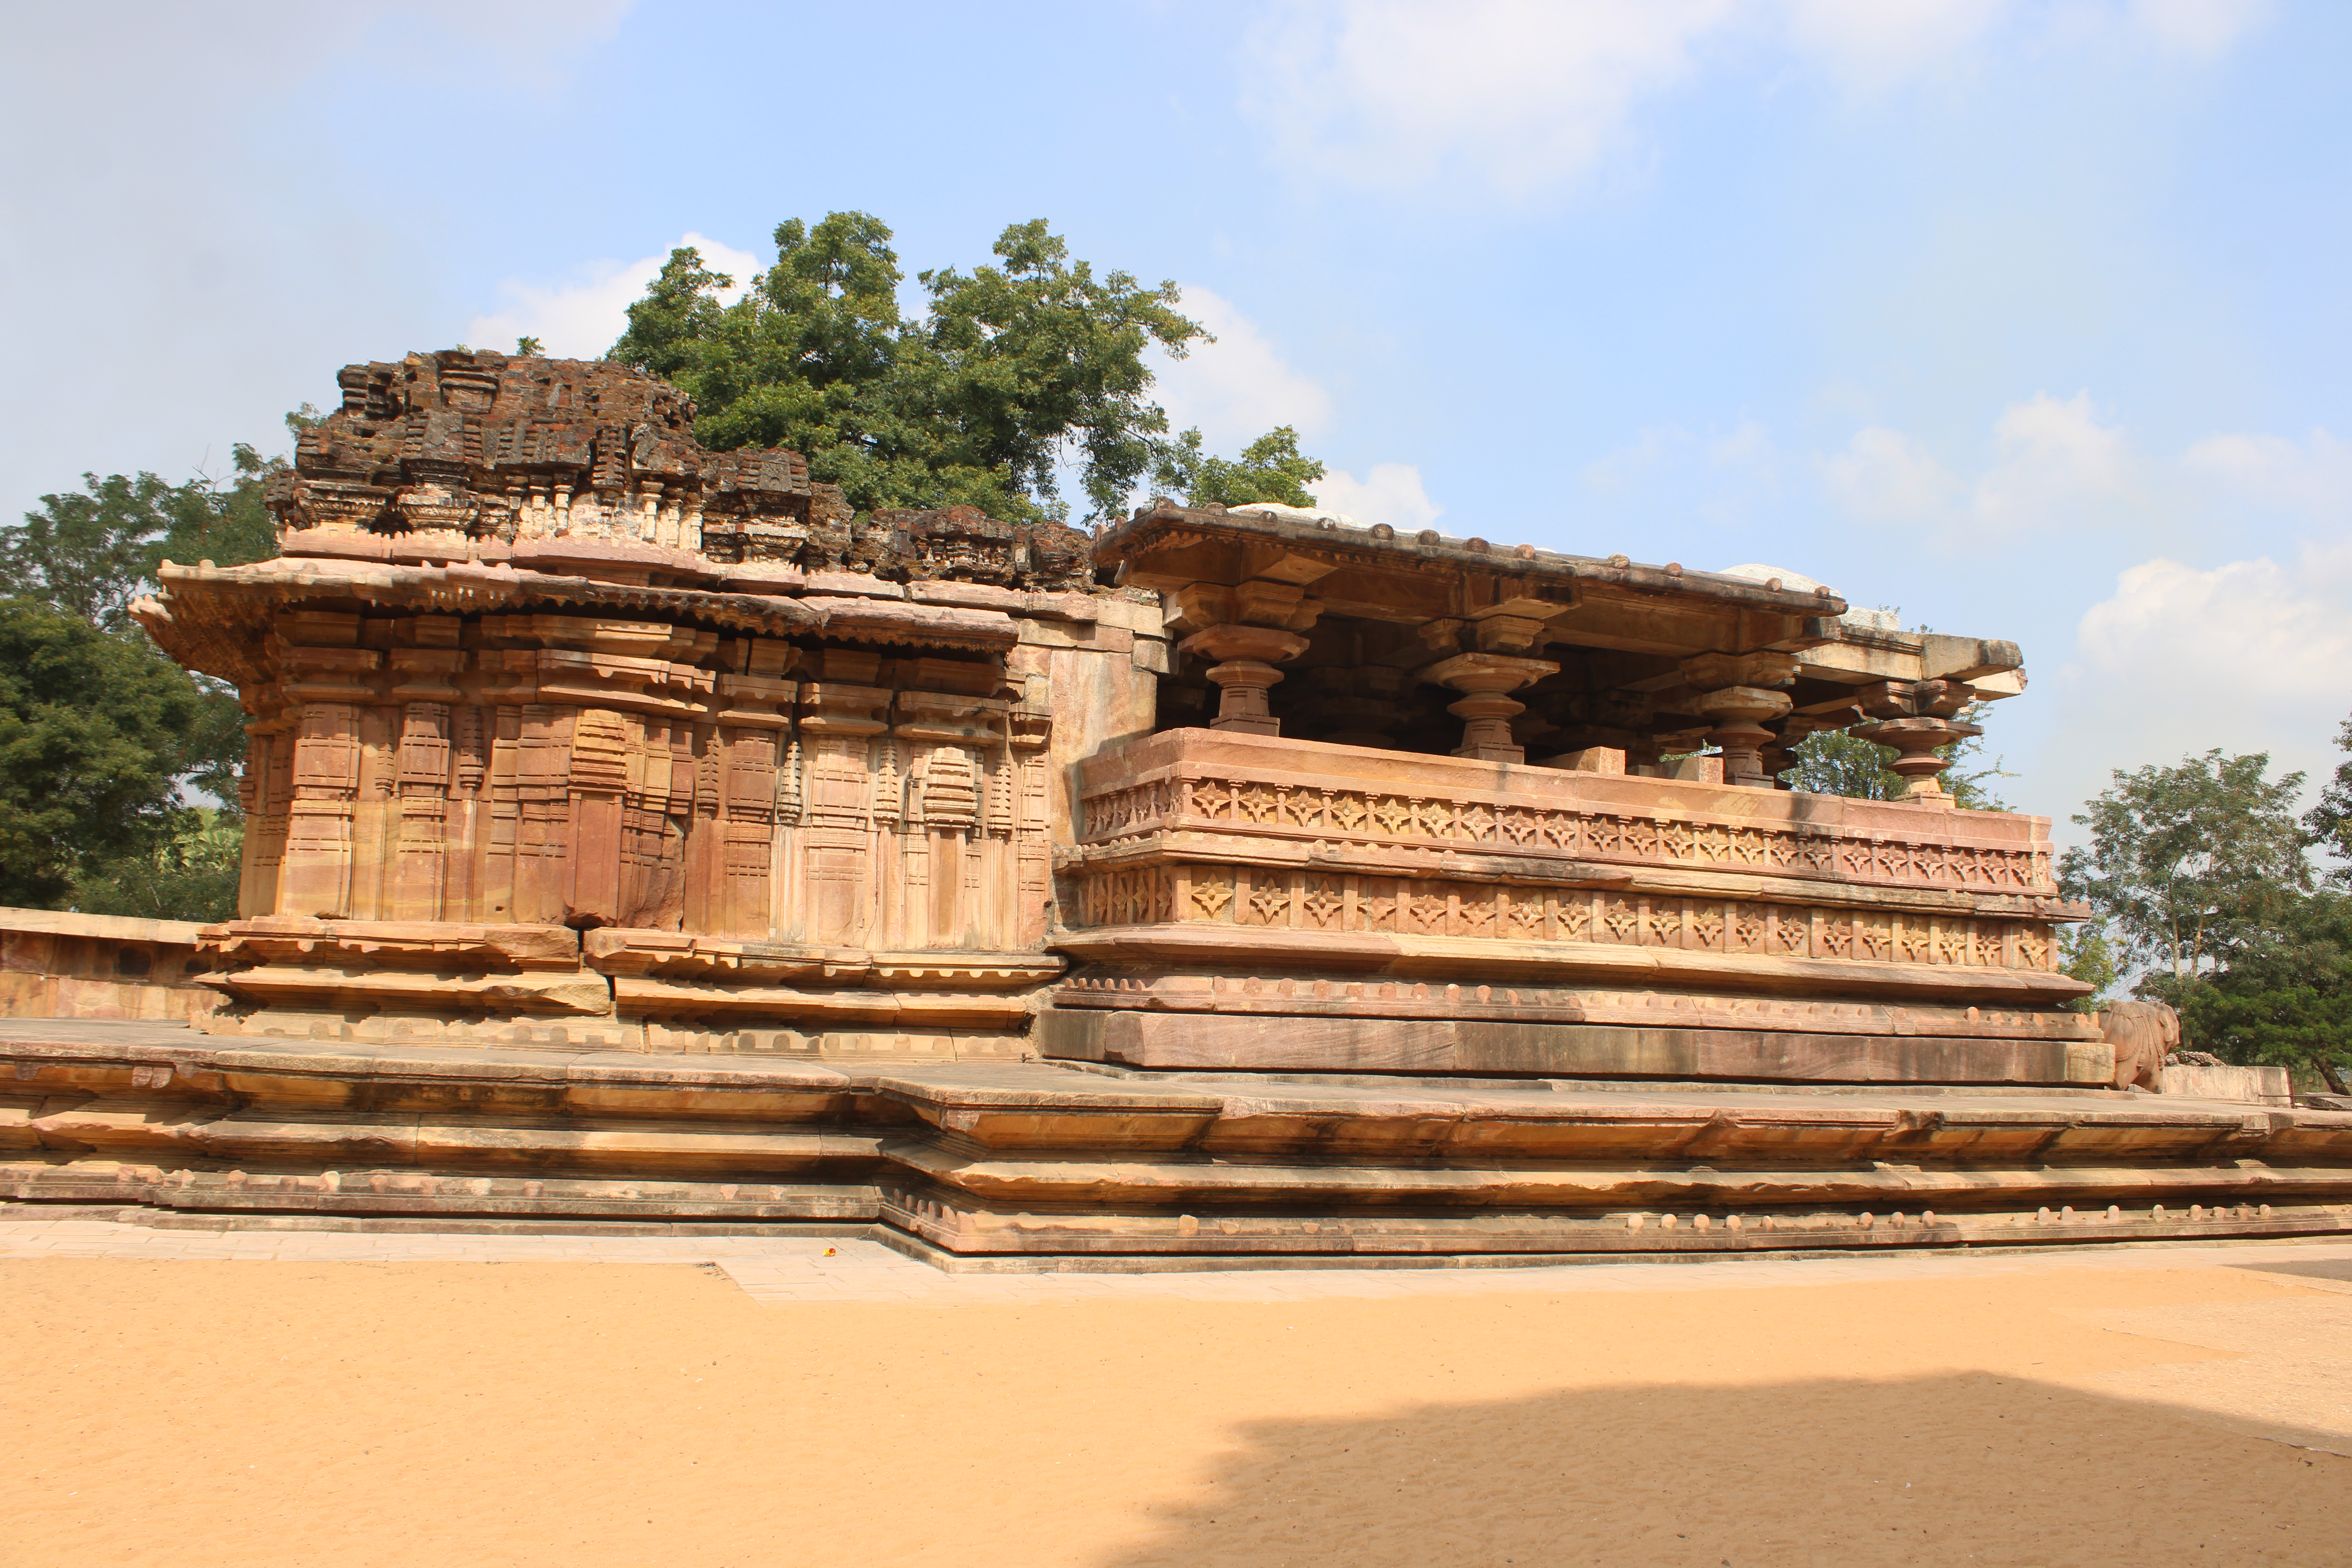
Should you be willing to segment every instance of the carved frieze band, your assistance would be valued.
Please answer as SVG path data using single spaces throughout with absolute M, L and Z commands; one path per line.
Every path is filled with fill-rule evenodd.
M 2050 928 L 2042 922 L 1942 917 L 1699 898 L 1674 899 L 1599 890 L 1516 888 L 1481 882 L 1334 875 L 1263 867 L 1177 864 L 1096 871 L 1081 881 L 1080 923 L 1089 928 L 1198 921 L 1304 931 L 1654 947 L 1771 957 L 2050 971 L 2056 963 Z
M 1105 791 L 1084 801 L 1084 836 L 1090 844 L 1178 829 L 1243 830 L 1371 845 L 1437 845 L 1503 854 L 1538 853 L 1608 861 L 1776 874 L 1832 876 L 1843 880 L 1892 886 L 2050 895 L 2057 890 L 2047 853 L 1818 827 L 1778 828 L 1683 816 L 1513 805 L 1354 790 L 1297 787 L 1244 779 L 1178 777 Z

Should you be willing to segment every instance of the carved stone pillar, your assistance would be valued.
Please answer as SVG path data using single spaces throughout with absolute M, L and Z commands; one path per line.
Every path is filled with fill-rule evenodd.
M 1762 721 L 1780 718 L 1790 711 L 1793 702 L 1782 689 L 1793 682 L 1797 662 L 1794 655 L 1766 651 L 1737 655 L 1707 653 L 1681 661 L 1685 679 L 1697 695 L 1690 708 L 1715 722 L 1708 737 L 1723 752 L 1725 783 L 1749 787 L 1771 787 L 1772 776 L 1765 771 L 1760 752 L 1777 739 Z
M 1280 734 L 1279 721 L 1271 716 L 1266 691 L 1285 678 L 1277 664 L 1297 657 L 1309 646 L 1307 637 L 1275 627 L 1224 623 L 1196 631 L 1178 645 L 1181 651 L 1216 660 L 1205 672 L 1207 679 L 1222 689 L 1219 711 L 1211 728 L 1271 736 Z
M 1851 732 L 1860 738 L 1897 750 L 1897 758 L 1886 765 L 1906 780 L 1906 803 L 1950 809 L 1954 797 L 1941 786 L 1940 776 L 1949 761 L 1936 754 L 1937 749 L 1982 732 L 1980 726 L 1961 722 L 1953 717 L 1975 699 L 1973 690 L 1963 682 L 1939 679 L 1916 682 L 1884 682 L 1862 689 L 1858 696 L 1861 708 L 1874 721 L 1855 726 Z
M 1052 739 L 1053 717 L 1049 710 L 1023 704 L 1011 710 L 1009 729 L 1010 750 L 1017 784 L 1015 841 L 1018 872 L 1018 922 L 1013 945 L 1033 945 L 1043 942 L 1050 924 L 1052 831 L 1048 749 Z
M 1177 649 L 1214 662 L 1204 673 L 1221 690 L 1219 712 L 1211 728 L 1266 735 L 1279 734 L 1279 723 L 1270 713 L 1266 692 L 1284 677 L 1276 666 L 1305 651 L 1308 641 L 1303 634 L 1313 626 L 1322 609 L 1295 583 L 1254 578 L 1233 586 L 1206 583 L 1191 583 L 1172 592 L 1173 613 L 1165 624 L 1171 632 L 1189 632 Z
M 1509 721 L 1524 710 L 1524 705 L 1506 694 L 1558 672 L 1559 666 L 1554 662 L 1486 652 L 1461 653 L 1420 670 L 1419 679 L 1465 693 L 1462 699 L 1450 705 L 1447 710 L 1465 721 L 1464 742 L 1453 755 L 1490 762 L 1524 763 L 1526 750 L 1514 742 Z

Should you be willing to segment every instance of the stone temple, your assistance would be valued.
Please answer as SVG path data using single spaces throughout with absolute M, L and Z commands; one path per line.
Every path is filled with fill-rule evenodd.
M 2094 1241 L 2352 1230 L 2352 1114 L 2168 1091 L 2161 1049 L 2068 1005 L 2086 989 L 2057 970 L 2056 931 L 2087 913 L 2057 895 L 2047 817 L 1955 808 L 1937 749 L 1975 731 L 1962 715 L 2023 689 L 2021 651 L 2003 641 L 1910 633 L 1789 572 L 1713 573 L 1373 527 L 1297 509 L 1149 506 L 1098 535 L 960 510 L 855 512 L 793 452 L 703 450 L 682 393 L 619 366 L 455 351 L 354 367 L 273 500 L 283 553 L 249 567 L 169 563 L 137 617 L 174 658 L 237 687 L 250 721 L 240 916 L 161 944 L 191 1027 L 81 1017 L 0 1019 L 0 1197 L 309 1219 L 701 1224 L 873 1235 L 952 1267 L 1116 1267 Z M 1904 799 L 1817 796 L 1779 784 L 1793 745 L 1832 729 L 1893 747 Z

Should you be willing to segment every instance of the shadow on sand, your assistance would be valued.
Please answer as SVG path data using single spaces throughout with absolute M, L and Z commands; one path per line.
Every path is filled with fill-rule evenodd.
M 1883 1382 L 1811 1382 L 1724 1386 L 1633 1385 L 1485 1404 L 1417 1405 L 1375 1420 L 1256 1422 L 1242 1428 L 1193 1500 L 1167 1507 L 1145 1543 L 1103 1560 L 1104 1568 L 1249 1568 L 1284 1564 L 1363 1568 L 1596 1564 L 1717 1566 L 1916 1564 L 2341 1564 L 2347 1561 L 2352 1460 L 2196 1426 L 2170 1409 L 2040 1383 L 1969 1374 Z

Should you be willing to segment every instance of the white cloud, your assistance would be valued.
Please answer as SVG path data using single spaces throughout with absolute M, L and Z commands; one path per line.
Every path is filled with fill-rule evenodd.
M 1948 508 L 1958 487 L 1950 472 L 1918 440 L 1893 429 L 1872 426 L 1857 432 L 1843 451 L 1822 461 L 1823 482 L 1832 499 L 1855 520 L 1873 524 L 1916 523 L 1939 516 Z
M 2202 63 L 2217 58 L 2268 13 L 2263 0 L 2084 0 L 2028 6 L 2020 0 L 1298 0 L 1250 30 L 1238 68 L 1240 109 L 1265 127 L 1276 156 L 1300 173 L 1375 189 L 1422 189 L 1443 184 L 1517 200 L 1589 174 L 1623 143 L 1641 104 L 1685 82 L 1712 54 L 1725 57 L 1738 46 L 1817 66 L 1851 91 L 1876 95 L 1919 79 L 1979 71 L 1985 63 L 2070 48 L 2147 47 Z
M 2144 561 L 2119 573 L 2112 595 L 2083 613 L 2074 658 L 2049 685 L 2056 701 L 2042 758 L 2032 770 L 2038 798 L 2053 802 L 2084 801 L 2109 784 L 2111 768 L 2169 763 L 2210 748 L 2270 753 L 2274 775 L 2296 770 L 2324 779 L 2340 760 L 2332 744 L 2338 724 L 2352 709 L 2352 545 L 2307 546 L 2287 565 L 2265 556 L 2231 561 L 2206 571 L 2164 556 Z
M 2297 516 L 2305 521 L 2341 528 L 2352 523 L 2352 445 L 2323 430 L 2315 430 L 2306 443 L 2263 435 L 2222 435 L 2198 441 L 2184 454 L 2182 465 L 2193 479 L 2249 503 Z
M 1778 451 L 1765 426 L 1751 416 L 1743 415 L 1729 433 L 1709 440 L 1705 448 L 1708 464 L 1719 468 L 1748 468 L 1769 470 L 1777 464 Z
M 2197 709 L 2200 694 L 2222 703 L 2298 702 L 2317 698 L 2343 707 L 2352 696 L 2352 546 L 2308 547 L 2292 571 L 2265 557 L 2235 561 L 2204 572 L 2162 556 L 2133 566 L 2120 574 L 2115 594 L 2084 613 L 2078 630 L 2078 655 L 2089 671 L 2165 693 L 2154 706 Z
M 1642 430 L 1632 444 L 1589 463 L 1582 471 L 1581 479 L 1588 489 L 1603 493 L 1628 491 L 1657 472 L 1669 458 L 1688 447 L 1692 438 L 1685 430 L 1652 426 Z
M 1376 464 L 1361 480 L 1343 471 L 1332 471 L 1308 489 L 1320 508 L 1347 516 L 1364 528 L 1384 523 L 1404 534 L 1431 527 L 1444 510 L 1427 496 L 1418 467 L 1396 463 Z
M 1173 430 L 1198 426 L 1210 451 L 1228 454 L 1279 426 L 1290 425 L 1309 437 L 1328 428 L 1333 409 L 1328 394 L 1314 380 L 1287 363 L 1267 336 L 1233 303 L 1205 287 L 1184 285 L 1180 310 L 1209 329 L 1217 342 L 1194 344 L 1183 360 L 1155 353 L 1156 396 L 1167 412 Z
M 2064 399 L 2041 393 L 2004 409 L 1993 423 L 1994 458 L 1971 483 L 1964 484 L 1920 439 L 1885 426 L 1866 426 L 1820 465 L 1823 484 L 1832 500 L 1853 519 L 1870 524 L 1952 523 L 1975 539 L 2007 537 L 2033 529 L 2077 530 L 2116 522 L 2146 523 L 2168 511 L 2121 426 L 2102 424 L 2087 392 Z
M 1638 100 L 1688 74 L 1693 43 L 1732 16 L 1727 0 L 1593 0 L 1570 6 L 1545 0 L 1455 0 L 1441 6 L 1413 0 L 1370 0 L 1364 4 L 1296 5 L 1254 30 L 1245 46 L 1242 107 L 1266 126 L 1285 157 L 1301 167 L 1368 186 L 1409 188 L 1458 174 L 1512 196 L 1589 170 L 1614 140 Z
M 2012 529 L 2044 523 L 2080 522 L 2114 502 L 2132 500 L 2139 486 L 2130 448 L 2121 427 L 2100 425 L 2086 391 L 2063 402 L 2043 392 L 2004 410 L 1994 425 L 1999 460 L 1977 482 L 1970 507 L 1978 522 L 1990 528 Z
M 627 264 L 607 260 L 583 265 L 575 281 L 548 285 L 509 278 L 499 285 L 502 307 L 494 313 L 472 318 L 465 341 L 473 346 L 510 350 L 516 339 L 526 335 L 539 338 L 551 356 L 590 359 L 601 357 L 626 327 L 626 309 L 642 296 L 667 260 L 671 247 Z M 731 277 L 735 289 L 721 291 L 721 299 L 730 303 L 766 267 L 755 255 L 690 232 L 676 243 L 699 250 L 707 268 Z
M 2128 15 L 2139 31 L 2163 50 L 2199 60 L 2210 60 L 2227 50 L 2242 35 L 2267 20 L 2271 8 L 2268 0 L 2132 0 Z
M 1937 66 L 1946 64 L 1975 45 L 2009 10 L 2009 0 L 1787 0 L 1788 39 L 1799 54 L 1815 58 L 1849 88 L 1865 91 L 1882 91 Z

